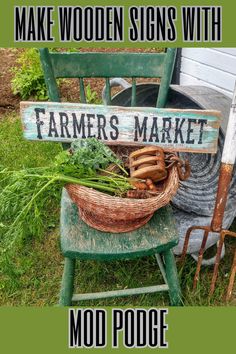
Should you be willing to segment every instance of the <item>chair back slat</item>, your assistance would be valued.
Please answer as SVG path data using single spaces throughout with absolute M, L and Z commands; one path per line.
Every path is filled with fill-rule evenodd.
M 136 106 L 136 78 L 133 77 L 132 80 L 132 87 L 131 102 L 131 106 L 134 107 Z
M 106 78 L 105 93 L 106 104 L 109 105 L 110 105 L 111 101 L 111 94 L 110 79 L 108 78 Z
M 84 83 L 83 78 L 79 78 L 80 90 L 80 99 L 82 103 L 86 103 L 87 102 L 86 97 L 84 86 Z
M 103 77 L 107 78 L 110 77 L 162 77 L 164 72 L 165 62 L 167 54 L 165 53 L 50 53 L 51 60 L 54 71 L 55 78 L 65 78 L 88 77 L 86 78 Z
M 51 54 L 48 50 L 47 48 L 39 49 L 41 62 L 44 73 L 45 81 L 47 88 L 50 101 L 55 102 L 60 102 L 60 96 L 55 76 L 54 71 L 53 65 L 51 61 Z
M 167 52 L 164 69 L 163 73 L 163 77 L 162 77 L 158 96 L 157 100 L 156 107 L 160 108 L 164 108 L 166 103 L 167 99 L 168 92 L 172 77 L 176 55 L 176 50 L 172 50 L 173 48 L 167 50 Z
M 172 76 L 176 53 L 176 48 L 168 48 L 165 53 L 51 53 L 46 47 L 40 50 L 40 55 L 49 97 L 52 102 L 60 102 L 60 97 L 56 79 L 59 78 L 80 78 L 80 88 L 81 102 L 85 104 L 86 100 L 83 78 L 95 78 L 97 77 L 106 79 L 105 97 L 108 105 L 111 103 L 111 90 L 109 78 L 115 77 L 132 78 L 132 90 L 131 105 L 136 106 L 136 78 L 159 78 L 161 79 L 158 97 L 156 107 L 161 108 L 165 107 L 168 91 Z

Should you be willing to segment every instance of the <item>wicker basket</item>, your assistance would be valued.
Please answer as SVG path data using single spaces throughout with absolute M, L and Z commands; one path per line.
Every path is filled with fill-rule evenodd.
M 179 185 L 179 179 L 177 169 L 174 165 L 169 171 L 168 177 L 165 183 L 164 191 L 157 195 L 147 199 L 134 199 L 111 196 L 93 189 L 73 184 L 66 185 L 66 188 L 72 201 L 78 206 L 80 216 L 85 223 L 92 227 L 101 231 L 116 233 L 132 231 L 142 226 L 149 221 L 155 211 L 169 203 L 169 202 L 176 193 Z

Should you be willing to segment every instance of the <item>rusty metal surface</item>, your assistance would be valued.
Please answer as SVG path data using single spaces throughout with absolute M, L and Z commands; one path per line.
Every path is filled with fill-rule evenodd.
M 200 230 L 204 231 L 203 233 L 203 237 L 201 243 L 200 250 L 205 249 L 208 235 L 210 228 L 209 226 L 192 226 L 188 228 L 184 241 L 182 251 L 180 262 L 183 264 L 184 261 L 186 256 L 191 235 L 194 230 Z
M 235 278 L 236 270 L 236 250 L 234 256 L 234 257 L 231 269 L 231 273 L 228 287 L 226 297 L 226 301 L 229 301 L 232 295 L 232 292 Z
M 176 208 L 173 208 L 178 230 L 180 235 L 180 240 L 178 244 L 174 249 L 174 253 L 177 255 L 181 255 L 183 247 L 185 235 L 189 227 L 193 225 L 206 225 L 210 226 L 212 220 L 212 216 L 201 216 L 191 213 L 184 212 Z M 198 255 L 199 250 L 201 246 L 202 241 L 204 232 L 198 228 L 197 230 L 193 230 L 191 239 L 190 240 L 187 251 L 188 254 Z M 206 245 L 206 249 L 216 244 L 219 239 L 219 233 L 214 232 L 210 232 L 207 241 Z M 223 227 L 227 228 L 233 222 L 234 218 L 234 214 L 229 210 L 224 216 Z M 215 263 L 213 258 L 212 262 L 204 262 L 204 264 L 211 264 Z
M 215 207 L 213 215 L 213 217 L 211 225 L 211 230 L 215 232 L 219 232 L 222 229 L 223 217 L 226 205 L 231 179 L 232 179 L 233 165 L 226 164 L 222 163 L 220 168 L 220 172 L 219 181 L 216 199 L 215 204 L 216 202 Z
M 218 274 L 218 270 L 220 262 L 220 258 L 223 245 L 226 237 L 232 237 L 236 238 L 236 233 L 228 230 L 222 230 L 220 233 L 220 237 L 217 249 L 216 260 L 213 273 L 210 290 L 210 295 L 211 297 L 214 292 Z M 229 282 L 226 294 L 226 301 L 229 301 L 231 297 L 235 278 L 236 270 L 236 249 L 235 252 L 231 268 Z
M 214 291 L 217 278 L 218 274 L 218 270 L 220 262 L 220 258 L 222 250 L 224 243 L 225 237 L 227 233 L 227 230 L 222 230 L 220 233 L 220 238 L 218 244 L 216 256 L 216 259 L 214 267 L 213 273 L 210 290 L 210 295 L 212 295 Z
M 184 242 L 182 253 L 180 261 L 182 266 L 183 266 L 188 248 L 188 245 L 191 238 L 192 232 L 195 230 L 199 230 L 203 231 L 203 236 L 197 260 L 197 265 L 193 283 L 193 289 L 195 289 L 199 280 L 199 278 L 201 267 L 203 260 L 203 256 L 206 248 L 207 240 L 209 235 L 210 227 L 208 226 L 191 226 L 187 231 L 186 236 Z
M 187 231 L 180 260 L 181 267 L 183 267 L 185 259 L 187 252 L 189 241 L 191 240 L 192 232 L 198 230 L 200 230 L 204 232 L 201 245 L 198 254 L 197 261 L 197 265 L 194 277 L 193 284 L 193 289 L 196 289 L 197 284 L 200 278 L 201 264 L 202 266 L 204 251 L 205 253 L 207 241 L 211 230 L 212 230 L 212 226 L 191 226 Z M 232 237 L 236 237 L 236 233 L 228 230 L 222 229 L 219 234 L 219 240 L 217 244 L 217 250 L 212 278 L 210 287 L 209 296 L 212 296 L 214 292 L 218 275 L 218 271 L 222 254 L 222 252 L 224 247 L 224 243 L 226 236 Z M 228 302 L 232 295 L 236 272 L 236 249 L 235 252 L 231 268 L 229 281 L 227 290 L 225 298 Z M 217 209 L 217 203 L 216 206 Z

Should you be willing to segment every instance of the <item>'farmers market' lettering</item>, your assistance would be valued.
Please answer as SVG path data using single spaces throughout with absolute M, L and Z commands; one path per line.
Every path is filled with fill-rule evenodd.
M 137 144 L 146 145 L 158 145 L 170 150 L 179 151 L 205 152 L 216 153 L 219 128 L 220 124 L 220 112 L 216 111 L 153 108 L 149 107 L 123 107 L 69 103 L 45 102 L 21 102 L 21 113 L 24 125 L 24 135 L 27 140 L 37 140 L 58 141 L 67 143 L 79 138 L 87 138 L 94 137 L 110 144 L 137 145 Z
M 123 131 L 124 127 L 120 133 L 119 120 L 118 115 L 114 115 L 105 116 L 104 114 L 88 113 L 83 112 L 79 114 L 74 112 L 70 113 L 60 112 L 56 113 L 52 111 L 48 112 L 49 118 L 47 132 L 47 136 L 53 138 L 67 138 L 72 139 L 97 137 L 97 139 L 117 141 L 120 134 L 132 134 L 132 140 L 135 142 L 150 142 L 161 143 L 202 144 L 204 129 L 208 122 L 206 119 L 190 119 L 171 117 L 163 117 L 158 123 L 158 117 L 138 116 L 133 116 L 133 128 L 129 133 Z M 37 129 L 38 133 L 38 139 L 42 139 L 41 128 L 44 124 L 44 120 L 46 113 L 45 109 L 35 108 Z

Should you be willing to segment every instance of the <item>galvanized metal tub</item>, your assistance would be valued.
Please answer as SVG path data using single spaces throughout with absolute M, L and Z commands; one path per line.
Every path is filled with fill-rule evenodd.
M 215 202 L 221 157 L 228 118 L 230 109 L 231 99 L 223 94 L 204 86 L 186 86 L 172 85 L 170 89 L 168 100 L 166 107 L 170 108 L 199 109 L 215 109 L 221 111 L 223 118 L 219 136 L 217 154 L 213 155 L 209 154 L 203 154 L 181 153 L 181 157 L 189 159 L 192 169 L 190 178 L 186 181 L 182 183 L 177 194 L 173 199 L 172 202 L 180 237 L 180 241 L 178 245 L 174 250 L 175 254 L 180 254 L 182 250 L 186 230 L 193 225 L 209 225 L 212 217 Z M 148 106 L 155 106 L 159 85 L 154 83 L 137 84 L 137 106 L 143 107 Z M 234 168 L 234 173 L 224 217 L 223 227 L 228 229 L 236 215 L 236 172 Z M 131 106 L 131 89 L 127 84 L 125 89 L 121 91 L 112 98 L 112 105 Z M 188 253 L 194 255 L 200 248 L 203 235 L 201 231 L 197 230 L 189 243 Z M 209 236 L 206 248 L 210 247 L 218 241 L 219 235 L 212 232 Z M 214 261 L 213 258 L 210 263 Z

